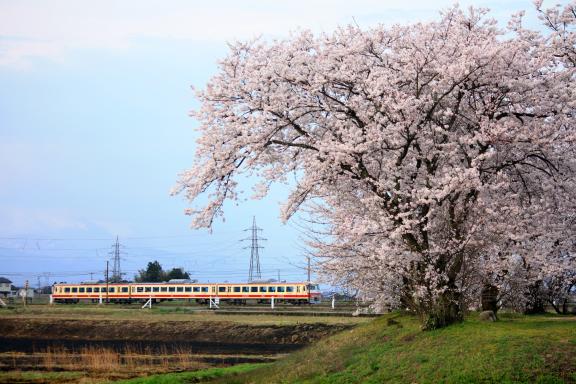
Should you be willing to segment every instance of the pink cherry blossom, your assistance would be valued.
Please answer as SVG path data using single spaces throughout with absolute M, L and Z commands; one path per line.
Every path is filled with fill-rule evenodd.
M 548 33 L 527 30 L 522 25 L 522 14 L 513 15 L 507 29 L 500 29 L 485 9 L 449 8 L 435 22 L 361 30 L 351 25 L 317 37 L 308 31 L 284 40 L 267 43 L 258 40 L 230 45 L 230 55 L 221 61 L 219 72 L 198 95 L 202 107 L 192 114 L 201 124 L 194 166 L 182 175 L 174 193 L 184 193 L 193 204 L 201 196 L 208 196 L 208 203 L 189 209 L 195 227 L 208 227 L 222 214 L 224 201 L 239 199 L 237 176 L 249 174 L 261 178 L 255 194 L 263 196 L 272 182 L 284 183 L 292 191 L 281 212 L 286 221 L 298 211 L 311 224 L 308 244 L 317 258 L 318 267 L 330 281 L 357 289 L 383 308 L 405 307 L 423 316 L 425 329 L 459 321 L 466 306 L 478 301 L 481 284 L 493 284 L 517 302 L 524 302 L 523 292 L 528 284 L 575 270 L 574 239 L 576 220 L 576 3 L 543 11 L 538 1 L 538 11 Z

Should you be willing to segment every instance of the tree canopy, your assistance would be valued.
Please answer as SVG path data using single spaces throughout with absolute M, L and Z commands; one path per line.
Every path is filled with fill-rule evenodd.
M 171 279 L 189 279 L 190 277 L 188 273 L 183 270 L 183 268 L 174 268 L 169 271 L 164 271 L 161 265 L 158 261 L 148 262 L 146 270 L 139 270 L 139 274 L 135 276 L 135 282 L 162 282 L 167 281 Z
M 576 2 L 566 6 L 537 11 L 550 33 L 527 30 L 522 25 L 522 14 L 514 15 L 504 31 L 483 9 L 448 9 L 434 22 L 363 30 L 352 25 L 318 37 L 307 31 L 286 40 L 269 43 L 257 41 L 233 44 L 217 75 L 197 94 L 202 106 L 193 115 L 200 123 L 201 136 L 197 143 L 195 165 L 181 176 L 176 192 L 184 192 L 192 202 L 207 194 L 209 203 L 188 210 L 195 226 L 211 226 L 214 218 L 223 214 L 223 202 L 240 198 L 236 178 L 242 174 L 257 174 L 262 182 L 256 188 L 256 196 L 265 195 L 271 182 L 284 182 L 293 189 L 281 212 L 285 220 L 302 209 L 315 224 L 309 243 L 323 271 L 333 280 L 365 291 L 383 305 L 408 307 L 423 316 L 424 328 L 434 328 L 460 320 L 469 299 L 485 283 L 504 289 L 511 287 L 512 276 L 533 281 L 574 268 L 574 241 L 576 202 L 576 83 Z

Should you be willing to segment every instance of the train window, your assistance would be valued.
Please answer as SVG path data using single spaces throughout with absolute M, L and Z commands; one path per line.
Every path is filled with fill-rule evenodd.
M 115 288 L 114 287 L 110 287 L 109 290 L 109 292 L 115 292 Z
M 153 287 L 145 287 L 145 292 L 151 292 L 151 288 Z
M 202 287 L 201 290 L 203 292 L 209 292 L 209 288 L 207 287 Z
M 122 287 L 121 290 L 123 293 L 127 293 L 128 291 L 128 287 Z
M 87 293 L 91 293 L 92 291 L 92 287 L 87 287 L 86 290 Z
M 286 288 L 286 292 L 290 293 L 294 292 L 294 287 L 292 286 L 287 286 Z
M 267 287 L 262 287 L 261 285 L 260 290 L 260 292 L 267 292 Z
M 160 287 L 152 287 L 152 291 L 155 292 L 159 292 L 160 291 Z
M 177 287 L 176 290 L 178 292 L 183 292 L 183 287 Z
M 258 291 L 258 287 L 250 287 L 250 292 L 255 293 L 259 292 Z
M 233 291 L 236 293 L 242 292 L 241 291 L 241 287 L 233 287 Z
M 192 287 L 185 287 L 185 292 L 191 292 L 192 291 Z
M 76 288 L 78 287 L 72 287 L 72 293 L 76 293 L 78 289 Z
M 218 287 L 218 292 L 222 293 L 226 292 L 226 287 Z
M 106 287 L 102 287 L 101 290 L 101 292 L 106 292 L 107 290 L 107 288 Z
M 144 287 L 137 287 L 137 292 L 140 293 L 144 291 Z
M 171 292 L 175 292 L 175 287 L 172 286 L 168 288 L 168 291 Z
M 281 293 L 285 292 L 285 288 L 284 286 L 280 286 L 278 287 L 277 288 L 277 292 Z
M 84 293 L 85 292 L 85 288 L 84 287 L 80 287 L 79 289 L 79 293 Z
M 193 292 L 200 292 L 200 287 L 193 287 Z
M 95 293 L 99 293 L 100 292 L 100 288 L 99 287 L 95 287 L 94 290 Z
M 247 293 L 249 292 L 249 288 L 251 287 L 244 286 L 243 288 L 242 286 L 242 291 L 243 293 Z
M 270 286 L 268 291 L 271 292 L 276 292 L 276 287 Z
M 167 287 L 163 286 L 164 287 L 160 287 L 161 292 L 167 292 Z
M 65 287 L 64 290 L 65 293 L 69 293 L 70 292 L 70 288 L 69 287 Z

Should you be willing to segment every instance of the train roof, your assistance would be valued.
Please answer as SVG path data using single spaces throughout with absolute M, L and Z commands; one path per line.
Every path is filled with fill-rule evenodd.
M 257 282 L 206 282 L 179 282 L 169 281 L 167 282 L 122 282 L 118 283 L 94 282 L 67 283 L 63 282 L 54 284 L 55 285 L 267 285 L 279 285 L 302 284 L 318 284 L 314 282 L 298 281 L 275 281 L 271 282 L 267 281 Z

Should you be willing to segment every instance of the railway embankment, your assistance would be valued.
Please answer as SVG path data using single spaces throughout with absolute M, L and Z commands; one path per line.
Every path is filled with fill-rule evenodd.
M 135 345 L 139 348 L 151 350 L 182 347 L 192 348 L 200 353 L 221 353 L 268 354 L 289 352 L 351 327 L 349 324 L 295 323 L 281 325 L 267 324 L 251 324 L 222 321 L 197 321 L 106 320 L 43 318 L 3 318 L 0 322 L 0 352 L 18 351 L 27 353 L 44 349 L 48 347 L 61 346 L 72 349 L 93 345 L 112 347 L 118 346 Z

